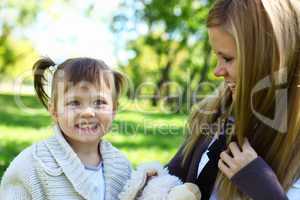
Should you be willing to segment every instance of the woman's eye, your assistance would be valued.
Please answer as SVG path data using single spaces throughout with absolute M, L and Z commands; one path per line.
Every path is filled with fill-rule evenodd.
M 68 102 L 67 105 L 72 106 L 78 106 L 79 105 L 79 101 L 75 100 Z
M 98 100 L 95 101 L 95 105 L 98 105 L 96 106 L 107 104 L 106 101 L 98 99 Z
M 223 57 L 223 60 L 224 58 L 225 62 L 227 62 L 227 63 L 232 61 L 234 59 L 232 58 Z

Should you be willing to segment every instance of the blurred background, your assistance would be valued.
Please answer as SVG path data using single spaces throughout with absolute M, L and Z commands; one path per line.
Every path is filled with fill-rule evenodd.
M 38 101 L 33 92 L 32 75 L 31 69 L 34 62 L 41 56 L 48 56 L 58 63 L 62 63 L 66 58 L 81 56 L 95 57 L 103 60 L 112 67 L 126 74 L 128 81 L 128 89 L 122 97 L 118 114 L 110 133 L 104 137 L 127 154 L 134 166 L 147 161 L 157 160 L 165 164 L 174 154 L 183 140 L 185 125 L 192 107 L 216 88 L 221 81 L 213 77 L 213 68 L 217 62 L 210 48 L 205 22 L 208 11 L 214 0 L 63 0 L 1 0 L 0 7 L 0 180 L 4 171 L 15 156 L 26 147 L 51 135 L 51 120 L 47 112 Z

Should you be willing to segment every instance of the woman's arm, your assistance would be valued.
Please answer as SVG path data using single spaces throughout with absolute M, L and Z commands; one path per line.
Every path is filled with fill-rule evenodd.
M 276 175 L 273 171 L 261 157 L 258 157 L 250 163 L 245 167 L 235 174 L 231 179 L 234 184 L 238 187 L 240 191 L 244 192 L 246 194 L 254 200 L 266 200 L 264 199 L 273 200 L 289 200 L 285 192 L 279 182 Z
M 220 169 L 239 189 L 250 197 L 254 200 L 286 200 L 288 199 L 274 172 L 262 158 L 258 156 L 254 149 L 251 146 L 247 138 L 241 150 L 235 142 L 229 143 L 229 149 L 232 155 L 233 156 L 229 155 L 228 150 L 221 153 L 220 158 L 218 165 Z

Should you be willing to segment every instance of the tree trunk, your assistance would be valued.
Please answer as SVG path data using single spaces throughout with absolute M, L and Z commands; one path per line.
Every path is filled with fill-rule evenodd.
M 165 68 L 163 68 L 161 74 L 161 78 L 157 85 L 157 90 L 156 90 L 154 95 L 152 99 L 152 106 L 157 106 L 158 104 L 158 100 L 159 102 L 161 90 L 163 85 L 170 80 L 170 77 L 169 76 L 172 63 L 171 59 L 170 61 L 169 59 L 168 61 Z

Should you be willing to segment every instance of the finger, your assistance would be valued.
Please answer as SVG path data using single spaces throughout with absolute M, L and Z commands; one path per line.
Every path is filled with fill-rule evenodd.
M 233 177 L 232 176 L 232 173 L 230 169 L 222 160 L 223 159 L 219 159 L 218 166 L 222 173 L 223 173 L 229 178 Z
M 246 152 L 247 157 L 251 160 L 255 159 L 258 155 L 257 154 L 257 153 L 253 147 L 251 145 L 248 139 L 246 138 L 245 137 L 245 141 L 242 148 L 243 150 L 244 155 Z
M 147 172 L 147 177 L 157 176 L 157 172 L 155 171 L 151 171 Z
M 230 168 L 235 168 L 236 166 L 235 160 L 225 151 L 223 151 L 220 155 L 220 157 L 225 164 Z
M 233 155 L 233 157 L 241 156 L 239 155 L 242 153 L 239 147 L 236 142 L 232 142 L 229 144 L 229 148 L 231 152 Z
M 249 142 L 248 138 L 245 138 L 244 143 L 242 147 L 243 152 L 245 150 L 252 149 L 252 147 L 250 143 Z

